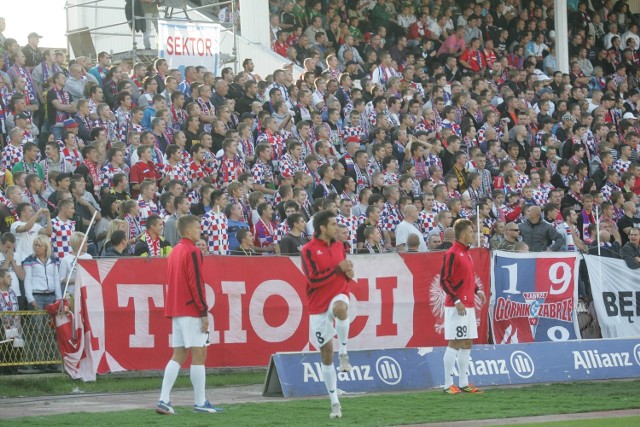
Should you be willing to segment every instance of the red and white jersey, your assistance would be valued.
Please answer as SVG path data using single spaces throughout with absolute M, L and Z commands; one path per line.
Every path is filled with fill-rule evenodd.
M 15 164 L 19 163 L 19 162 L 23 161 L 23 151 L 21 146 L 17 147 L 9 143 L 2 151 L 2 165 L 3 169 L 11 170 Z
M 245 166 L 244 162 L 240 156 L 236 155 L 231 158 L 229 158 L 223 154 L 223 155 L 217 158 L 215 164 L 218 185 L 222 186 L 231 182 L 239 179 L 240 175 L 245 172 Z
M 51 220 L 52 228 L 51 242 L 52 246 L 52 253 L 60 259 L 64 258 L 64 256 L 71 253 L 72 249 L 70 243 L 71 234 L 75 231 L 75 222 L 70 220 L 63 221 L 58 217 Z
M 289 178 L 293 176 L 296 172 L 301 171 L 308 173 L 307 167 L 303 159 L 299 158 L 297 161 L 287 152 L 280 161 L 280 171 L 281 175 L 285 178 Z
M 428 235 L 432 230 L 436 228 L 436 214 L 424 210 L 419 213 L 418 220 L 418 224 L 419 228 L 423 234 L 425 240 L 428 240 Z
M 201 231 L 206 240 L 209 253 L 220 255 L 226 255 L 229 253 L 228 230 L 228 223 L 227 218 L 223 213 L 215 211 L 212 209 L 201 218 Z
M 349 232 L 349 244 L 351 249 L 355 250 L 357 243 L 357 238 L 358 218 L 354 215 L 348 216 L 344 216 L 339 213 L 336 217 L 337 223 L 346 226 Z
M 213 175 L 214 171 L 211 167 L 207 166 L 206 162 L 200 163 L 193 161 L 188 165 L 187 176 L 191 183 L 195 182 L 205 177 Z
M 177 180 L 185 183 L 189 182 L 189 176 L 187 171 L 187 167 L 184 163 L 178 162 L 175 166 L 168 163 L 164 163 L 161 168 L 161 172 L 162 178 L 168 178 L 168 180 Z
M 138 218 L 139 223 L 142 228 L 146 230 L 146 220 L 149 216 L 154 215 L 158 215 L 159 211 L 156 203 L 152 200 L 146 201 L 142 198 L 142 194 L 138 198 L 139 213 Z

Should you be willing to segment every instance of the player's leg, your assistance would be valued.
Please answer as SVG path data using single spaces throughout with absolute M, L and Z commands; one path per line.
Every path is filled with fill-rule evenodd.
M 206 376 L 205 363 L 207 354 L 208 334 L 201 331 L 202 321 L 200 318 L 191 318 L 192 322 L 189 329 L 190 333 L 185 340 L 185 346 L 190 350 L 191 354 L 190 379 L 194 390 L 194 411 L 199 412 L 214 413 L 221 412 L 222 408 L 214 407 L 206 398 L 205 392 L 206 384 Z
M 316 347 L 320 349 L 322 372 L 325 385 L 331 401 L 332 409 L 330 415 L 331 418 L 339 418 L 342 416 L 340 403 L 338 398 L 337 385 L 337 375 L 333 360 L 334 354 L 332 341 L 334 332 L 332 323 L 333 319 L 329 312 L 321 314 L 310 315 L 310 324 L 311 332 L 315 340 Z
M 471 309 L 467 309 L 467 315 L 465 317 L 467 333 L 464 340 L 460 340 L 460 349 L 457 357 L 459 372 L 459 387 L 461 391 L 471 393 L 483 393 L 477 388 L 469 383 L 468 373 L 468 369 L 470 361 L 470 356 L 473 340 L 477 338 L 477 327 L 475 314 L 475 310 Z
M 349 305 L 345 295 L 339 295 L 340 298 L 336 297 L 333 301 L 332 308 L 333 317 L 335 318 L 335 328 L 337 333 L 339 344 L 339 356 L 340 364 L 339 368 L 341 372 L 349 372 L 352 368 L 349 361 L 347 350 L 347 345 L 349 332 L 350 320 L 349 322 L 348 309 Z
M 172 318 L 172 340 L 173 354 L 171 359 L 166 365 L 164 373 L 159 401 L 156 406 L 156 412 L 160 414 L 176 414 L 171 405 L 170 398 L 170 393 L 179 373 L 179 371 L 186 358 L 187 352 L 184 343 L 181 318 Z
M 444 372 L 444 391 L 448 394 L 457 394 L 461 392 L 459 388 L 453 384 L 453 373 L 459 350 L 461 347 L 460 340 L 461 336 L 458 336 L 459 329 L 457 329 L 461 321 L 460 317 L 454 307 L 445 307 L 444 327 L 445 331 L 445 339 L 449 341 L 443 358 Z

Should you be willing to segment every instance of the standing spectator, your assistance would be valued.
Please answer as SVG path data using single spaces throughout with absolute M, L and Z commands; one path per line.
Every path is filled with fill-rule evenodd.
M 300 255 L 302 248 L 308 241 L 308 239 L 305 234 L 306 222 L 300 213 L 294 213 L 289 215 L 286 220 L 290 231 L 281 239 L 279 246 L 281 255 Z
M 273 253 L 275 248 L 274 245 L 274 241 L 277 225 L 273 220 L 273 207 L 267 202 L 262 202 L 257 207 L 257 212 L 260 218 L 255 222 L 253 231 L 254 239 L 254 245 L 257 251 L 268 254 Z
M 59 258 L 52 253 L 51 243 L 48 237 L 40 235 L 34 241 L 32 254 L 25 259 L 23 263 L 25 274 L 25 279 L 24 283 L 27 300 L 31 310 L 44 310 L 45 306 L 49 305 L 62 298 L 59 273 Z M 53 332 L 49 327 L 45 316 L 36 316 L 32 321 L 33 332 L 32 338 L 41 342 L 30 342 L 29 346 L 33 346 L 33 356 L 35 360 L 49 360 L 57 350 L 53 345 L 54 339 L 50 336 Z
M 88 72 L 95 77 L 98 83 L 101 88 L 105 89 L 106 80 L 111 61 L 111 56 L 106 52 L 100 52 L 98 55 L 98 63 L 94 67 L 90 68 Z
M 62 136 L 64 122 L 77 112 L 76 106 L 72 102 L 71 94 L 65 89 L 66 79 L 64 73 L 58 72 L 53 75 L 51 88 L 47 92 L 47 117 L 48 129 L 54 136 L 55 140 L 60 140 Z
M 173 247 L 177 244 L 180 238 L 177 228 L 177 222 L 180 217 L 190 213 L 190 205 L 187 197 L 179 195 L 174 198 L 173 203 L 175 211 L 165 222 L 163 233 L 163 235 L 168 242 Z
M 58 216 L 51 221 L 52 230 L 50 247 L 53 246 L 53 255 L 59 259 L 62 259 L 67 254 L 71 253 L 70 239 L 72 234 L 76 229 L 76 224 L 72 219 L 75 214 L 75 209 L 73 200 L 69 198 L 59 202 L 57 207 L 58 211 Z
M 49 237 L 52 235 L 52 224 L 49 210 L 45 208 L 40 209 L 36 213 L 30 203 L 19 203 L 16 207 L 16 215 L 20 218 L 11 225 L 11 232 L 16 236 L 15 255 L 17 262 L 21 264 L 24 259 L 31 254 L 35 238 L 39 235 L 43 234 Z M 43 217 L 46 219 L 46 227 L 43 228 L 39 223 Z
M 565 243 L 565 238 L 550 224 L 542 220 L 540 207 L 536 206 L 531 206 L 527 211 L 527 219 L 519 227 L 522 240 L 529 246 L 531 252 L 543 252 L 549 250 L 556 252 L 560 251 Z
M 227 255 L 229 251 L 228 226 L 228 220 L 223 211 L 227 203 L 227 197 L 223 190 L 215 190 L 210 194 L 211 208 L 201 219 L 201 231 L 207 240 L 208 253 L 222 255 Z
M 408 250 L 408 242 L 407 240 L 410 234 L 416 234 L 419 239 L 419 252 L 427 252 L 427 246 L 424 239 L 424 235 L 418 229 L 414 224 L 417 222 L 419 214 L 418 210 L 414 205 L 410 204 L 405 207 L 403 212 L 404 218 L 396 228 L 396 250 L 399 252 L 404 252 Z
M 27 37 L 28 42 L 26 46 L 22 48 L 22 52 L 26 59 L 25 65 L 31 70 L 37 65 L 41 63 L 44 59 L 42 52 L 38 47 L 40 40 L 42 37 L 35 32 L 31 32 Z
M 170 402 L 170 393 L 181 367 L 190 351 L 191 355 L 190 377 L 194 390 L 195 401 L 194 412 L 215 413 L 221 411 L 206 400 L 205 394 L 206 372 L 204 367 L 209 339 L 209 308 L 207 304 L 202 253 L 195 245 L 200 236 L 200 222 L 197 216 L 187 215 L 180 218 L 177 227 L 182 238 L 174 251 L 169 257 L 167 268 L 168 285 L 165 308 L 165 316 L 172 318 L 172 339 L 173 355 L 165 368 L 160 397 L 155 410 L 161 414 L 176 414 Z
M 0 326 L 3 332 L 0 336 L 0 340 L 11 339 L 11 341 L 0 344 L 0 364 L 11 363 L 21 360 L 21 349 L 15 344 L 16 340 L 22 340 L 22 329 L 19 315 L 11 315 L 7 312 L 11 312 L 20 310 L 18 296 L 12 286 L 12 274 L 6 268 L 0 268 Z M 8 366 L 0 369 L 0 374 L 16 374 L 18 370 L 14 367 Z
M 640 227 L 640 219 L 636 217 L 637 211 L 637 205 L 632 201 L 627 201 L 623 203 L 623 210 L 624 214 L 618 221 L 618 228 L 620 233 L 622 246 L 625 246 L 629 239 L 629 234 L 631 230 L 635 227 Z

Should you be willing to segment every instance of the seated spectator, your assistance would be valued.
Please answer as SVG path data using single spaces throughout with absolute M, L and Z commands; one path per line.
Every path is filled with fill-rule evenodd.
M 167 257 L 172 248 L 170 244 L 166 241 L 162 235 L 164 224 L 161 218 L 157 215 L 154 214 L 146 218 L 146 230 L 138 239 L 135 244 L 134 255 L 146 257 Z
M 239 246 L 234 250 L 231 251 L 231 255 L 248 256 L 255 256 L 259 254 L 254 250 L 253 246 L 253 242 L 254 238 L 250 230 L 244 229 L 239 229 L 236 236 L 239 242 Z
M 106 250 L 104 254 L 105 257 L 120 257 L 127 256 L 126 250 L 128 245 L 127 240 L 126 232 L 122 230 L 115 230 L 111 235 L 109 242 L 109 246 Z

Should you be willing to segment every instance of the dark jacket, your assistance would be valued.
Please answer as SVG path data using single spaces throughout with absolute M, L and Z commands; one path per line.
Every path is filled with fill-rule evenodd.
M 640 246 L 636 247 L 629 242 L 622 247 L 621 252 L 622 257 L 630 269 L 636 269 L 640 268 L 640 264 L 635 259 L 635 257 L 640 257 Z
M 520 233 L 522 240 L 529 246 L 530 252 L 545 252 L 550 245 L 552 251 L 557 252 L 561 250 L 565 243 L 565 238 L 550 224 L 541 219 L 536 225 L 527 220 L 519 225 Z

